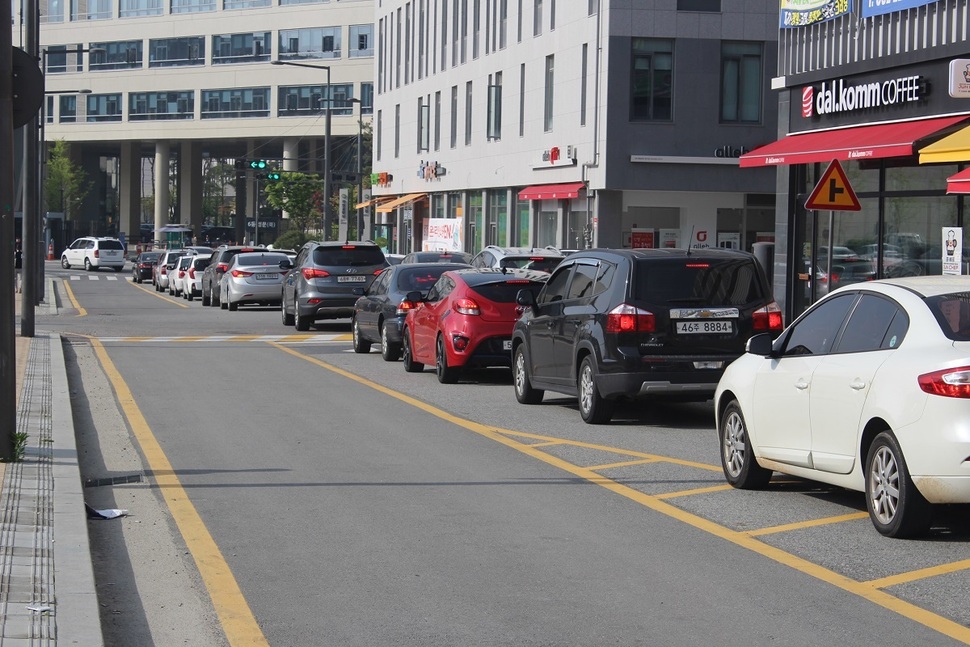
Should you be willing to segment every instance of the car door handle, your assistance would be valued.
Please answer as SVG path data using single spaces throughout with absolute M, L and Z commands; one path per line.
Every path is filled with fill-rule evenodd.
M 810 381 L 803 378 L 799 378 L 795 383 L 795 388 L 799 390 L 807 390 L 810 384 Z
M 865 389 L 867 385 L 867 382 L 858 378 L 856 378 L 850 382 L 850 388 L 854 390 L 859 391 Z

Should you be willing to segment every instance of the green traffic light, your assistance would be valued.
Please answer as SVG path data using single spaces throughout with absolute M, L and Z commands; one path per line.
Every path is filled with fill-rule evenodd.
M 269 180 L 278 181 L 280 178 L 280 174 L 277 172 L 273 171 L 273 172 L 268 173 L 267 177 Z
M 256 169 L 261 170 L 266 168 L 267 164 L 266 160 L 253 160 L 249 162 L 249 167 L 252 169 Z

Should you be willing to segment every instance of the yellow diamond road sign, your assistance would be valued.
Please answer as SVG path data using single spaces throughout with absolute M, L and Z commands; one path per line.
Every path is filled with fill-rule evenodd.
M 809 210 L 836 210 L 861 211 L 861 205 L 847 178 L 841 165 L 837 159 L 833 159 L 806 202 L 805 207 Z

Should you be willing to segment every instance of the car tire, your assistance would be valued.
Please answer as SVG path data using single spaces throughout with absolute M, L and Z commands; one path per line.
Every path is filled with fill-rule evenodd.
M 438 381 L 443 384 L 453 384 L 458 382 L 460 371 L 459 367 L 448 367 L 447 354 L 445 347 L 443 336 L 439 335 L 436 342 L 435 368 Z
M 611 420 L 615 407 L 615 401 L 605 399 L 599 394 L 595 378 L 596 374 L 591 356 L 587 355 L 583 360 L 580 367 L 578 377 L 578 400 L 581 417 L 587 424 L 605 424 Z
M 865 489 L 867 508 L 872 522 L 877 531 L 883 535 L 896 538 L 914 537 L 926 533 L 932 519 L 932 507 L 918 490 L 912 480 L 902 452 L 892 432 L 886 431 L 876 436 L 867 453 L 865 465 Z
M 217 306 L 221 307 L 220 298 L 216 286 L 212 285 L 210 288 L 210 302 L 213 307 Z
M 409 333 L 407 329 L 404 329 L 402 336 L 402 355 L 403 365 L 406 372 L 413 373 L 422 372 L 424 369 L 424 364 L 420 363 L 414 361 L 409 337 Z
M 194 292 L 191 290 L 186 290 L 184 294 L 185 299 L 191 302 L 192 301 L 194 300 Z
M 229 305 L 227 301 L 222 298 L 221 291 L 221 287 L 220 290 L 220 294 L 219 303 L 220 309 L 224 310 L 228 309 Z
M 353 349 L 355 353 L 362 354 L 369 353 L 371 348 L 371 342 L 366 340 L 362 337 L 358 320 L 354 316 L 351 323 L 352 327 L 352 333 Z
M 533 388 L 528 373 L 528 364 L 524 346 L 520 343 L 515 350 L 513 360 L 513 382 L 517 401 L 522 404 L 537 404 L 541 402 L 544 396 L 543 390 Z
M 762 467 L 757 462 L 747 431 L 746 423 L 739 404 L 735 400 L 730 402 L 719 419 L 718 431 L 722 469 L 728 483 L 737 489 L 759 489 L 768 484 L 773 472 Z
M 206 291 L 204 286 L 201 291 L 201 297 L 202 305 L 207 307 L 211 305 L 211 298 L 210 294 Z
M 313 320 L 311 316 L 307 316 L 296 314 L 294 324 L 295 322 L 295 329 L 298 331 L 304 332 L 309 330 Z
M 137 277 L 133 276 L 132 281 L 137 284 L 139 284 L 141 283 L 141 279 Z
M 61 257 L 61 265 L 63 269 L 70 269 L 71 266 L 66 255 Z
M 114 268 L 115 272 L 120 272 L 124 269 L 123 266 L 121 267 L 116 267 Z
M 89 258 L 85 258 L 84 261 L 84 269 L 89 272 L 93 270 L 93 268 L 91 262 Z
M 389 362 L 394 362 L 400 359 L 401 351 L 400 343 L 391 342 L 388 338 L 387 333 L 388 328 L 383 321 L 380 325 L 381 349 L 381 355 L 383 360 Z
M 238 302 L 234 302 L 227 296 L 227 297 L 226 301 L 228 310 L 234 312 L 238 310 L 239 306 Z

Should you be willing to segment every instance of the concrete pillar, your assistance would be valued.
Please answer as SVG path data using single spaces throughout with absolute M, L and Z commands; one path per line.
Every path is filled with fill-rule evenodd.
M 283 160 L 282 171 L 294 172 L 299 170 L 299 150 L 300 138 L 285 138 L 283 144 Z
M 120 160 L 119 197 L 120 205 L 120 230 L 127 233 L 126 239 L 129 250 L 133 251 L 141 240 L 141 143 L 137 141 L 125 141 L 121 143 Z
M 158 141 L 155 146 L 155 161 L 154 165 L 155 181 L 154 210 L 155 230 L 155 240 L 166 241 L 166 235 L 157 231 L 168 224 L 170 205 L 169 176 L 170 152 L 168 141 Z
M 192 229 L 191 237 L 200 237 L 203 215 L 202 210 L 203 186 L 204 182 L 202 172 L 201 144 L 190 140 L 180 141 L 179 156 L 178 194 L 181 224 Z
M 247 192 L 247 198 L 245 216 L 242 220 L 241 228 L 243 227 L 244 238 L 247 242 L 252 240 L 252 235 L 246 226 L 248 221 L 254 221 L 260 202 L 258 193 L 259 189 L 258 177 L 251 170 L 247 170 L 246 174 Z M 256 159 L 260 156 L 257 152 L 258 142 L 251 140 L 247 142 L 247 159 Z

